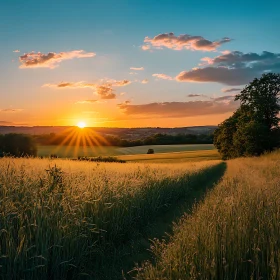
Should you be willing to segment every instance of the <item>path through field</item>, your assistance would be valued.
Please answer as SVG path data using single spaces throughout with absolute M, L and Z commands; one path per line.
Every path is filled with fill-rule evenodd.
M 226 170 L 226 163 L 222 162 L 211 171 L 211 176 L 207 177 L 200 181 L 200 184 L 188 191 L 188 194 L 181 199 L 168 206 L 166 211 L 164 211 L 153 221 L 146 225 L 145 231 L 134 238 L 129 242 L 120 247 L 116 253 L 114 260 L 111 260 L 111 271 L 106 264 L 104 270 L 100 279 L 133 279 L 137 274 L 135 267 L 140 266 L 143 262 L 148 260 L 152 261 L 153 257 L 150 248 L 154 240 L 162 240 L 163 238 L 167 241 L 169 235 L 172 235 L 172 232 L 174 223 L 178 222 L 184 213 L 189 213 L 192 209 L 194 205 L 204 198 L 206 192 L 214 187 L 222 178 Z

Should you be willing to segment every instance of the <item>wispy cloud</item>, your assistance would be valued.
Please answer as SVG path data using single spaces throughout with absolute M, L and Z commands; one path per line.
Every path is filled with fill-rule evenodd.
M 96 54 L 92 52 L 86 52 L 83 50 L 75 50 L 73 51 L 56 53 L 54 52 L 50 52 L 46 54 L 40 53 L 42 52 L 34 53 L 36 52 L 27 53 L 19 57 L 19 58 L 20 64 L 21 62 L 20 68 L 53 68 L 58 67 L 59 63 L 65 60 L 68 60 L 76 58 L 87 58 L 94 57 Z
M 89 88 L 93 90 L 101 99 L 115 99 L 116 97 L 113 87 L 122 87 L 130 84 L 132 82 L 128 80 L 107 80 L 107 82 L 103 82 L 103 84 L 93 83 L 88 83 L 83 81 L 77 82 L 63 82 L 56 84 L 44 84 L 43 87 L 47 87 L 60 88 L 60 89 L 65 88 L 70 88 L 75 89 L 80 88 L 84 89 L 85 88 Z
M 144 79 L 140 82 L 143 84 L 147 84 L 149 82 L 148 79 Z
M 121 80 L 119 81 L 113 81 L 110 83 L 111 82 L 107 83 L 110 84 L 110 85 L 119 87 L 128 85 L 132 82 L 128 80 Z
M 17 53 L 21 52 L 19 51 L 21 50 L 15 50 L 12 52 Z
M 174 80 L 172 77 L 165 74 L 162 74 L 156 73 L 151 76 L 155 77 L 159 79 L 170 80 Z
M 235 92 L 239 92 L 243 89 L 241 88 L 228 88 L 226 89 L 222 89 L 222 92 L 226 93 Z
M 263 52 L 262 54 L 252 53 L 244 53 L 238 51 L 228 52 L 214 58 L 204 58 L 202 60 L 208 64 L 202 68 L 194 68 L 188 71 L 183 71 L 176 76 L 177 81 L 186 82 L 216 82 L 233 86 L 246 84 L 256 77 L 260 76 L 266 72 L 280 72 L 280 54 L 268 52 Z
M 191 98 L 196 97 L 200 97 L 205 95 L 197 94 L 189 94 L 186 96 Z
M 98 100 L 81 100 L 83 101 L 78 101 L 75 103 L 80 104 L 90 104 L 98 102 Z
M 231 41 L 231 39 L 226 37 L 216 41 L 212 41 L 208 40 L 201 36 L 194 36 L 186 34 L 181 35 L 177 36 L 173 32 L 167 33 L 160 34 L 152 38 L 145 37 L 144 41 L 145 45 L 141 46 L 143 50 L 149 50 L 153 47 L 154 48 L 160 48 L 164 47 L 169 49 L 178 50 L 186 49 L 191 50 L 210 51 L 214 51 L 223 44 Z
M 145 50 L 150 50 L 151 48 L 151 46 L 149 45 L 144 45 L 140 48 L 142 48 L 142 50 L 147 51 Z
M 136 71 L 140 71 L 144 70 L 144 67 L 130 67 L 130 69 Z
M 0 120 L 0 126 L 26 126 L 29 124 L 23 123 L 18 123 L 7 121 Z
M 224 102 L 224 99 L 214 99 L 207 101 L 200 101 L 178 102 L 173 102 L 151 103 L 136 105 L 124 103 L 118 104 L 118 106 L 123 113 L 128 116 L 145 116 L 167 118 L 174 118 L 189 117 L 203 115 L 221 114 L 225 113 L 232 112 L 237 109 L 238 103 L 232 100 L 228 102 Z
M 213 98 L 212 99 L 217 102 L 226 102 L 233 101 L 235 97 L 235 95 L 228 95 L 226 96 L 225 96 Z
M 10 108 L 6 108 L 4 109 L 0 109 L 0 112 L 6 112 L 11 113 L 23 111 L 23 109 L 18 109 Z

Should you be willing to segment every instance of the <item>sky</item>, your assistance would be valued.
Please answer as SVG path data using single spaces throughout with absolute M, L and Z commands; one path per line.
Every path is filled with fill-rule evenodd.
M 273 0 L 263 1 L 230 1 L 130 0 L 0 0 L 0 125 L 39 125 L 72 126 L 84 121 L 88 127 L 172 127 L 206 125 L 217 125 L 232 114 L 239 104 L 233 99 L 251 80 L 267 72 L 280 72 L 280 19 L 279 15 L 280 1 Z

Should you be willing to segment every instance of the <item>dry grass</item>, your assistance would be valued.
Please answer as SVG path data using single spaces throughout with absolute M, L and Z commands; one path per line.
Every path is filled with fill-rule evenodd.
M 1 279 L 89 279 L 98 279 L 99 267 L 109 267 L 108 256 L 114 257 L 118 247 L 128 240 L 132 239 L 143 230 L 157 216 L 166 211 L 168 207 L 187 195 L 192 189 L 201 185 L 218 169 L 219 161 L 204 162 L 192 164 L 157 165 L 104 163 L 80 162 L 65 160 L 31 159 L 18 159 L 2 158 L 0 162 L 0 261 Z
M 224 178 L 213 191 L 208 194 L 205 200 L 196 207 L 191 215 L 185 215 L 174 228 L 175 233 L 168 244 L 155 241 L 153 248 L 155 256 L 155 264 L 147 263 L 139 270 L 138 279 L 158 279 L 163 280 L 176 279 L 280 279 L 280 172 L 280 153 L 278 152 L 258 158 L 237 159 L 228 162 L 228 169 Z

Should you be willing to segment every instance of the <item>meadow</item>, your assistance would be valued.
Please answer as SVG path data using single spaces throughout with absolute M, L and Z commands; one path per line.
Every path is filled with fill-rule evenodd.
M 52 154 L 56 154 L 59 158 L 71 158 L 81 156 L 93 157 L 100 156 L 114 156 L 127 155 L 146 154 L 149 149 L 154 149 L 155 153 L 171 153 L 176 152 L 197 151 L 204 150 L 202 151 L 211 150 L 215 150 L 213 144 L 188 144 L 184 145 L 153 145 L 130 147 L 126 147 L 104 146 L 45 146 L 38 146 L 38 156 L 48 157 Z
M 223 162 L 218 160 L 174 163 L 106 163 L 82 162 L 63 159 L 24 159 L 4 158 L 0 159 L 0 279 L 139 279 L 164 279 L 280 279 L 280 193 L 280 152 L 275 152 L 258 158 L 241 158 Z
M 157 218 L 163 215 L 192 193 L 208 184 L 209 178 L 220 178 L 224 170 L 224 164 L 218 161 L 168 165 L 125 163 L 126 164 L 81 162 L 68 160 L 1 158 L 0 163 L 0 265 L 2 279 L 120 279 L 127 264 L 120 262 L 126 255 L 135 256 L 134 247 L 135 241 L 141 239 Z M 133 270 L 134 262 L 130 260 L 131 266 Z
M 226 174 L 219 184 L 211 191 L 207 195 L 204 201 L 196 206 L 191 214 L 186 214 L 174 227 L 173 235 L 168 242 L 155 241 L 153 245 L 154 263 L 148 262 L 139 268 L 137 279 L 160 279 L 165 280 L 174 279 L 280 279 L 280 191 L 280 152 L 258 158 L 245 158 L 228 161 Z

